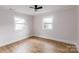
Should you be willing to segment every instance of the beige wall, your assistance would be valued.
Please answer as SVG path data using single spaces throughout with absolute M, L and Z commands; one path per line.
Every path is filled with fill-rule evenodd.
M 47 13 L 42 15 L 38 15 L 34 17 L 34 22 L 33 20 L 34 24 L 34 35 L 48 38 L 55 38 L 55 40 L 56 40 L 69 43 L 76 43 L 77 41 L 77 21 L 76 17 L 77 19 L 76 8 L 70 8 L 72 9 L 62 10 L 54 12 Z M 43 18 L 47 17 L 51 17 L 50 16 L 54 18 L 53 21 L 54 19 L 53 25 L 53 29 L 51 30 L 43 30 L 42 27 L 42 22 Z
M 77 44 L 76 44 L 79 52 L 79 6 L 77 6 Z
M 31 25 L 32 27 L 32 16 L 27 15 L 14 12 L 11 10 L 6 10 L 2 8 L 0 8 L 0 46 L 4 45 L 8 43 L 9 43 L 23 39 L 23 38 L 31 36 L 31 32 L 32 28 Z M 25 19 L 25 26 L 24 24 L 25 28 L 23 30 L 19 31 L 15 30 L 15 23 L 14 19 L 15 17 L 19 17 Z

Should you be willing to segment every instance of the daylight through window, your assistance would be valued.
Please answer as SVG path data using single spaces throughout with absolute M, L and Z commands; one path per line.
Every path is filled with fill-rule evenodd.
M 15 28 L 16 30 L 20 30 L 24 29 L 25 20 L 21 18 L 17 17 L 15 19 Z
M 53 25 L 52 27 L 53 22 L 53 18 L 51 17 L 47 17 L 49 18 L 44 18 L 43 21 L 43 29 L 49 30 L 53 29 Z

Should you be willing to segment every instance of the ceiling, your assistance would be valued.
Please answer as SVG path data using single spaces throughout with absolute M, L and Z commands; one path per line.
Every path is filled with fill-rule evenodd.
M 42 5 L 43 7 L 43 9 L 41 9 L 36 12 L 32 9 L 28 7 L 32 6 L 30 5 L 3 5 L 1 6 L 0 7 L 2 7 L 8 9 L 12 9 L 13 11 L 22 13 L 30 15 L 36 15 L 44 13 L 51 12 L 52 11 L 53 12 L 58 10 L 70 8 L 75 6 L 71 5 Z

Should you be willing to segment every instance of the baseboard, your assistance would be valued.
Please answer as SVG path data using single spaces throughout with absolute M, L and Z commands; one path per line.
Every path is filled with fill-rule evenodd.
M 17 42 L 21 40 L 27 39 L 28 38 L 32 36 L 27 36 L 25 37 L 19 38 L 15 40 L 12 40 L 12 41 L 1 44 L 0 43 L 0 47 L 11 44 Z
M 40 37 L 52 40 L 52 39 L 58 41 L 65 43 L 76 45 L 76 43 L 74 42 L 65 41 L 61 39 L 48 37 L 39 35 L 35 35 L 36 37 Z

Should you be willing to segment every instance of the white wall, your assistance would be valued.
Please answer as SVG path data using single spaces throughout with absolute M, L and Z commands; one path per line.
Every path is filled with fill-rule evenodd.
M 72 8 L 70 9 L 62 10 L 54 12 L 47 13 L 42 15 L 38 15 L 34 17 L 34 22 L 33 20 L 34 26 L 34 35 L 37 36 L 48 38 L 52 38 L 51 39 L 55 38 L 55 40 L 56 40 L 69 43 L 76 43 L 77 39 L 77 19 L 76 21 L 77 16 L 76 12 L 76 8 Z M 42 19 L 46 17 L 50 17 L 51 15 L 54 19 L 53 25 L 53 29 L 48 31 L 43 30 L 42 27 Z
M 76 44 L 79 52 L 79 6 L 77 6 L 77 44 Z
M 19 13 L 14 12 L 9 10 L 7 10 L 0 8 L 0 46 L 5 45 L 5 44 L 20 40 L 23 38 L 28 37 L 33 35 L 38 36 L 39 36 L 52 39 L 55 38 L 55 40 L 61 41 L 69 43 L 77 43 L 75 42 L 79 43 L 76 41 L 79 41 L 79 40 L 77 40 L 77 27 L 79 28 L 77 25 L 77 15 L 76 11 L 77 12 L 76 8 L 66 9 L 68 10 L 62 10 L 54 12 L 46 13 L 41 15 L 31 16 Z M 49 31 L 42 30 L 42 19 L 46 17 L 50 17 L 51 16 L 54 18 L 53 29 Z M 21 17 L 25 19 L 26 21 L 25 28 L 21 31 L 17 31 L 15 30 L 15 26 L 14 26 L 15 24 L 14 19 L 15 15 L 17 17 Z
M 0 8 L 0 46 L 13 42 L 17 41 L 30 36 L 31 34 L 32 26 L 31 28 L 32 22 L 31 19 L 32 21 L 32 16 L 22 14 L 18 13 L 16 13 L 10 10 L 6 10 L 2 8 Z M 14 18 L 15 16 L 18 17 L 22 18 L 21 17 L 24 19 L 25 19 L 26 23 L 25 24 L 25 28 L 21 31 L 16 31 L 15 28 L 15 23 Z

